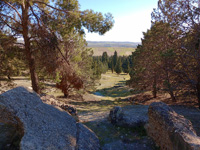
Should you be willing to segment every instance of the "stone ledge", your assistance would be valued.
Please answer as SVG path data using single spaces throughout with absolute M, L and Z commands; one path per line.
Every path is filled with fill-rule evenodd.
M 176 113 L 174 110 L 164 103 L 160 102 L 155 102 L 150 105 L 148 110 L 149 122 L 145 127 L 149 136 L 153 138 L 156 143 L 161 149 L 166 150 L 200 150 L 200 137 L 197 136 L 195 130 L 194 130 L 191 122 L 182 116 Z

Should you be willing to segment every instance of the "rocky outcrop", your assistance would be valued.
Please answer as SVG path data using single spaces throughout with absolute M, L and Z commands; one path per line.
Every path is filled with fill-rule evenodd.
M 148 121 L 148 116 L 147 114 L 148 110 L 148 106 L 140 105 L 130 105 L 132 106 L 121 107 L 117 106 L 115 107 L 110 111 L 109 118 L 112 124 L 119 125 L 117 126 L 129 127 L 133 127 L 144 126 Z
M 42 102 L 40 98 L 37 94 L 22 87 L 17 88 L 13 89 L 4 93 L 0 97 L 0 108 L 5 108 L 16 117 L 18 118 L 23 125 L 23 132 L 24 134 L 20 142 L 20 150 L 34 150 L 38 149 L 43 150 L 53 150 L 57 149 L 64 150 L 96 150 L 100 148 L 98 139 L 93 132 L 83 125 L 76 122 L 74 118 L 66 112 L 58 109 Z
M 148 113 L 149 117 L 149 122 L 146 126 L 147 131 L 148 135 L 152 137 L 162 150 L 200 150 L 200 137 L 197 136 L 195 130 L 194 130 L 191 122 L 182 116 L 176 113 L 175 111 L 165 104 L 161 102 L 156 102 L 158 103 L 152 103 L 149 107 Z

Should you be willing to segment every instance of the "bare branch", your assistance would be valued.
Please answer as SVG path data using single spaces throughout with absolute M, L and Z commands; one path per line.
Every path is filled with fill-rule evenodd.
M 19 30 L 10 26 L 2 17 L 3 16 L 0 16 L 1 20 L 10 28 L 15 31 L 20 32 L 18 33 L 22 33 L 23 32 Z
M 30 5 L 30 8 L 32 13 L 36 19 L 38 23 L 38 26 L 40 26 L 40 20 L 36 14 L 35 14 L 33 9 Z
M 60 48 L 56 45 L 56 47 L 59 51 L 61 55 L 68 65 L 70 65 L 69 62 L 63 54 Z
M 14 18 L 10 16 L 0 13 L 0 15 L 5 17 L 8 18 L 12 19 L 13 20 L 20 25 L 23 25 L 21 23 Z
M 15 10 L 18 15 L 22 21 L 22 18 L 20 14 L 16 8 L 9 3 L 4 0 L 3 0 L 5 3 Z

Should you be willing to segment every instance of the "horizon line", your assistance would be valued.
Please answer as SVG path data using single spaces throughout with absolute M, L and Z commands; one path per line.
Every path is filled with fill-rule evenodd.
M 88 42 L 122 42 L 135 43 L 140 43 L 142 42 L 137 42 L 125 41 L 97 41 L 85 40 Z

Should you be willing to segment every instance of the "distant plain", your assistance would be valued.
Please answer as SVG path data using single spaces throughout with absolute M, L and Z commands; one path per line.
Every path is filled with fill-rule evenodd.
M 98 42 L 88 41 L 88 48 L 92 48 L 94 53 L 93 56 L 100 56 L 104 53 L 102 52 L 107 52 L 108 55 L 111 56 L 114 54 L 114 51 L 117 51 L 118 55 L 121 56 L 127 56 L 132 54 L 132 52 L 134 52 L 138 44 L 141 44 L 137 42 Z

